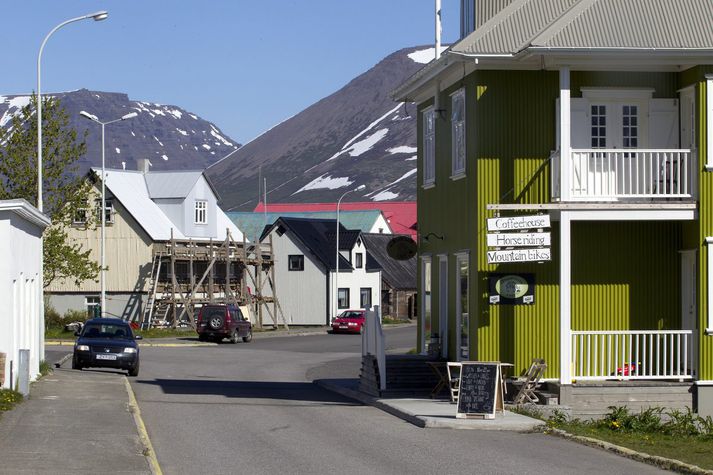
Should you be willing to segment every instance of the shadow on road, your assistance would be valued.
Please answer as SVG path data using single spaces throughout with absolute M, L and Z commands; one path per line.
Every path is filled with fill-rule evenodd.
M 305 382 L 238 381 L 232 380 L 194 380 L 154 379 L 156 380 L 140 380 L 139 384 L 158 386 L 165 394 L 178 395 L 215 395 L 229 398 L 268 399 L 330 403 L 351 406 L 358 406 L 362 404 L 320 388 L 313 383 Z

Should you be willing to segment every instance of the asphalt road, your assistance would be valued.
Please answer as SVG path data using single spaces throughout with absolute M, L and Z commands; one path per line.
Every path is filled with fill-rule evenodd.
M 141 374 L 132 384 L 161 467 L 166 474 L 215 474 L 240 473 L 263 474 L 304 474 L 327 473 L 354 474 L 547 473 L 595 473 L 622 474 L 659 472 L 654 468 L 599 450 L 541 434 L 441 429 L 421 429 L 372 407 L 364 406 L 320 388 L 311 382 L 316 378 L 357 377 L 359 370 L 360 339 L 357 335 L 326 335 L 255 339 L 252 343 L 224 344 L 214 347 L 166 348 L 143 348 Z M 415 327 L 387 329 L 387 346 L 393 348 L 411 348 L 415 339 Z

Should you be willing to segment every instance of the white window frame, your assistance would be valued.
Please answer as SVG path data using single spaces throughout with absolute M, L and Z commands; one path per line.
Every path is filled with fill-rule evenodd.
M 470 264 L 468 251 L 463 251 L 454 254 L 456 262 L 455 271 L 455 286 L 456 320 L 456 336 L 457 360 L 470 360 L 470 351 L 471 343 L 470 336 L 471 322 L 469 309 L 470 301 Z M 460 272 L 461 264 L 465 262 L 467 269 L 466 300 L 468 308 L 463 311 L 461 300 L 461 291 Z M 466 355 L 461 354 L 462 348 L 461 344 L 462 336 L 461 332 L 462 322 L 462 316 L 467 314 L 468 322 L 468 328 L 466 336 Z
M 92 318 L 94 317 L 93 309 L 96 307 L 100 307 L 101 304 L 99 295 L 86 295 L 85 298 L 85 309 L 89 317 Z
M 465 89 L 461 88 L 450 95 L 451 101 L 451 165 L 452 163 L 451 178 L 453 180 L 465 177 L 466 165 L 466 114 Z
M 207 224 L 208 218 L 208 200 L 195 200 L 194 211 L 194 224 L 198 224 L 200 225 Z
M 423 255 L 421 258 L 421 275 L 420 304 L 418 308 L 421 327 L 420 350 L 421 354 L 426 354 L 427 350 L 427 342 L 425 332 L 425 326 L 427 315 L 431 326 L 431 333 L 433 333 L 432 322 L 433 324 L 432 307 L 432 297 L 433 293 L 432 286 L 432 255 Z M 428 298 L 426 298 L 428 292 Z
M 105 201 L 104 211 L 105 215 L 105 224 L 110 225 L 114 224 L 114 212 L 113 203 L 112 199 L 107 198 Z M 96 199 L 96 208 L 98 211 L 101 207 L 101 199 Z M 97 219 L 101 223 L 101 215 L 98 214 Z
M 422 114 L 423 142 L 423 187 L 427 188 L 435 186 L 435 167 L 436 117 L 435 108 L 431 106 L 423 110 Z M 429 120 L 433 127 L 428 128 Z

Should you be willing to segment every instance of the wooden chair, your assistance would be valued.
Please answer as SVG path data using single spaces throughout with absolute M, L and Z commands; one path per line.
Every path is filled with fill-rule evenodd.
M 547 368 L 546 360 L 537 358 L 532 360 L 530 367 L 524 375 L 513 382 L 513 383 L 519 390 L 513 401 L 514 404 L 531 403 L 537 403 L 538 399 L 535 393 L 541 378 Z
M 447 368 L 449 384 L 450 398 L 452 403 L 457 403 L 458 399 L 458 391 L 460 380 L 460 376 L 461 364 L 457 362 L 447 362 Z

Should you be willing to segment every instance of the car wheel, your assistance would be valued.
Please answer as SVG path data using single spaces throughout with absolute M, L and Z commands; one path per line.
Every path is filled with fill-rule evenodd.
M 218 314 L 211 316 L 209 320 L 209 325 L 212 330 L 218 330 L 222 328 L 224 324 L 224 317 L 221 315 Z
M 230 342 L 233 344 L 237 344 L 239 340 L 238 330 L 233 330 L 230 336 Z
M 128 374 L 129 376 L 134 377 L 138 376 L 140 367 L 140 366 L 138 359 L 134 367 L 130 369 L 129 368 Z
M 82 366 L 80 365 L 75 357 L 73 357 L 72 362 L 72 369 L 78 370 L 82 370 Z
M 243 337 L 242 336 L 243 342 L 250 342 L 252 339 L 252 329 L 249 329 L 247 335 Z

